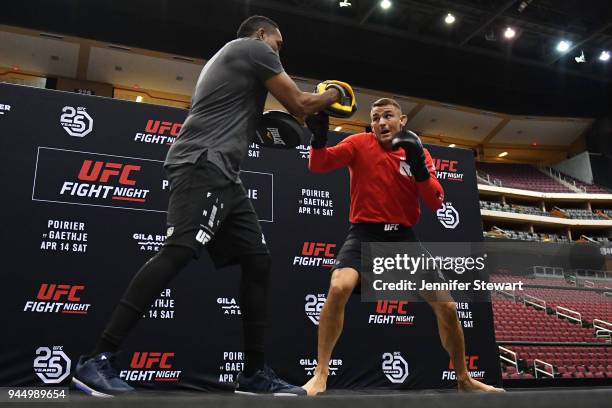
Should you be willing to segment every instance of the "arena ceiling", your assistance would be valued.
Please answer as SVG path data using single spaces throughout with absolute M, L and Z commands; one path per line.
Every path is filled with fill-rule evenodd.
M 606 112 L 611 88 L 611 69 L 596 59 L 596 52 L 612 47 L 612 8 L 607 0 L 526 0 L 527 6 L 519 12 L 522 1 L 494 0 L 394 0 L 391 9 L 384 11 L 379 6 L 379 0 L 350 0 L 351 6 L 340 8 L 336 0 L 132 0 L 128 1 L 24 0 L 5 4 L 0 15 L 0 23 L 207 59 L 224 43 L 233 38 L 237 26 L 249 14 L 264 14 L 278 21 L 284 34 L 286 46 L 281 56 L 287 69 L 293 75 L 312 78 L 341 78 L 363 87 L 515 114 L 596 117 Z M 562 38 L 572 42 L 575 47 L 562 56 L 555 51 L 555 44 Z M 515 27 L 518 35 L 512 42 L 502 40 L 501 30 L 508 25 Z M 458 20 L 450 28 L 443 23 L 443 17 L 451 10 Z M 574 63 L 574 56 L 583 50 L 588 60 L 582 64 Z

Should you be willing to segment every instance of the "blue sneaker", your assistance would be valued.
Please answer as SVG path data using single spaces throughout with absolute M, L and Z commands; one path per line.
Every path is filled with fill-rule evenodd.
M 119 377 L 118 373 L 114 366 L 115 353 L 105 352 L 88 359 L 83 356 L 79 358 L 72 380 L 72 382 L 76 388 L 90 395 L 98 397 L 112 397 L 115 395 L 133 391 L 134 389 Z
M 245 377 L 242 372 L 238 374 L 236 381 L 237 385 L 235 392 L 239 394 L 256 395 L 265 394 L 279 396 L 293 396 L 306 395 L 306 391 L 302 388 L 288 383 L 279 378 L 273 370 L 269 366 L 264 366 L 264 368 L 259 370 L 251 377 Z

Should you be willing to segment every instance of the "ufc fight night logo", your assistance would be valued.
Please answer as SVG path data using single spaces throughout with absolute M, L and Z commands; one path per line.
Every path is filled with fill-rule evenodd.
M 85 289 L 85 285 L 54 284 L 56 283 L 42 283 L 38 291 L 36 301 L 27 301 L 23 310 L 24 312 L 41 313 L 51 313 L 74 314 L 83 315 L 87 314 L 92 304 L 81 303 L 81 298 L 82 294 Z
M 98 153 L 54 148 L 40 146 L 36 157 L 35 176 L 31 200 L 58 203 L 129 209 L 142 211 L 167 212 L 168 192 L 162 189 L 164 180 L 159 176 L 163 173 L 163 161 L 111 155 Z
M 129 163 L 84 160 L 81 165 L 78 175 L 78 180 L 91 183 L 86 183 L 67 181 L 64 182 L 60 190 L 60 195 L 64 195 L 99 198 L 142 203 L 146 203 L 146 197 L 150 190 L 146 189 L 134 188 L 137 183 L 135 177 L 141 169 L 141 166 Z
M 333 267 L 335 255 L 333 251 L 337 244 L 318 242 L 304 242 L 301 251 L 301 256 L 294 257 L 293 265 L 306 266 L 322 266 L 326 268 L 330 268 Z
M 455 229 L 458 225 L 460 220 L 459 213 L 453 206 L 451 202 L 442 203 L 442 207 L 436 211 L 437 218 L 444 227 L 448 229 Z
M 152 381 L 159 382 L 178 382 L 182 370 L 172 370 L 175 352 L 134 352 L 130 364 L 130 370 L 122 370 L 119 377 L 127 381 L 135 381 L 148 382 Z
M 457 181 L 462 182 L 464 178 L 464 174 L 458 171 L 458 167 L 459 163 L 457 160 L 439 159 L 433 159 L 433 162 L 436 169 L 436 175 L 438 180 L 442 180 Z
M 402 357 L 400 352 L 394 352 L 392 353 L 388 352 L 382 354 L 382 370 L 385 375 L 390 382 L 396 384 L 400 384 L 405 381 L 409 374 L 409 369 L 408 364 L 404 358 Z
M 323 294 L 308 294 L 305 298 L 305 314 L 313 324 L 318 325 L 319 323 L 320 313 L 323 307 L 327 297 Z
M 408 301 L 388 300 L 378 300 L 376 304 L 375 314 L 369 315 L 368 322 L 369 324 L 380 325 L 388 325 L 413 326 L 415 315 L 409 315 L 407 309 Z
M 472 378 L 482 380 L 485 376 L 485 370 L 479 370 L 478 364 L 479 356 L 477 355 L 465 355 L 465 361 L 469 376 Z M 452 359 L 449 362 L 449 369 L 442 372 L 441 380 L 456 380 L 456 374 Z
M 36 351 L 36 358 L 34 359 L 33 366 L 34 371 L 41 380 L 46 384 L 59 384 L 70 375 L 71 365 L 71 359 L 63 352 L 63 346 L 54 346 L 52 347 L 39 347 Z
M 60 124 L 70 136 L 79 137 L 83 137 L 89 134 L 93 129 L 93 118 L 86 112 L 86 108 L 82 107 L 75 108 L 70 106 L 65 106 L 62 110 L 62 114 L 60 118 Z
M 149 119 L 146 124 L 144 132 L 137 132 L 133 140 L 136 142 L 151 144 L 163 144 L 170 145 L 175 142 L 179 135 L 180 130 L 184 124 L 179 123 Z

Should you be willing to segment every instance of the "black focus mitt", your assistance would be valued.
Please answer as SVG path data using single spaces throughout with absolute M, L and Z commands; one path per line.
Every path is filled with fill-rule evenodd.
M 255 142 L 261 146 L 284 149 L 289 149 L 297 146 L 303 144 L 302 137 L 304 129 L 292 115 L 282 111 L 273 110 L 264 112 L 261 117 L 256 130 L 256 135 Z

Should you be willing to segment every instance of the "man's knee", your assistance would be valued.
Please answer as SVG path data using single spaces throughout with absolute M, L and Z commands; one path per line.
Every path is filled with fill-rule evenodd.
M 351 295 L 357 284 L 359 279 L 358 273 L 355 270 L 347 268 L 342 268 L 334 271 L 331 278 L 329 293 L 328 298 L 336 299 L 347 299 Z

